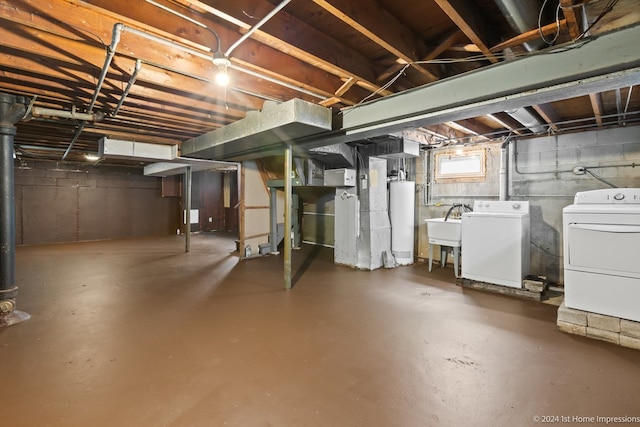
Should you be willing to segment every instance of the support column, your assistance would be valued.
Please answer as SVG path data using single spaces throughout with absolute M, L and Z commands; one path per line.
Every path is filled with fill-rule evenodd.
M 287 144 L 285 151 L 285 163 L 284 167 L 285 183 L 284 191 L 285 193 L 284 218 L 284 228 L 285 232 L 284 239 L 284 271 L 285 289 L 289 290 L 292 286 L 291 279 L 291 255 L 292 247 L 291 228 L 292 224 L 291 220 L 292 192 L 292 150 L 291 145 Z
M 191 204 L 192 182 L 192 173 L 191 166 L 187 166 L 185 173 L 185 234 L 185 252 L 190 252 L 191 227 Z
M 27 102 L 26 98 L 0 93 L 0 326 L 8 326 L 29 319 L 29 315 L 15 310 L 18 288 L 15 283 L 15 260 L 16 240 L 15 217 L 14 162 L 13 158 L 14 150 L 14 137 L 17 131 L 15 124 L 25 115 Z
M 269 188 L 270 194 L 270 235 L 271 253 L 276 255 L 277 251 L 278 242 L 277 233 L 277 190 L 274 186 Z

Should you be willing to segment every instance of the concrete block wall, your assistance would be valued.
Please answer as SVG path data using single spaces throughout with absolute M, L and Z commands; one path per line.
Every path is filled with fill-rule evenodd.
M 587 167 L 602 178 L 619 187 L 640 187 L 640 125 L 532 138 L 520 138 L 510 144 L 509 153 L 509 200 L 529 200 L 531 212 L 531 273 L 547 277 L 553 283 L 563 283 L 562 225 L 562 209 L 572 203 L 576 192 L 607 188 L 611 187 L 588 174 L 577 175 L 572 172 L 575 166 Z M 451 149 L 446 147 L 423 152 L 417 167 L 418 194 L 417 199 L 418 258 L 428 258 L 428 238 L 424 219 L 444 216 L 452 203 L 472 203 L 477 199 L 499 199 L 500 141 L 473 146 L 486 148 L 486 179 L 480 182 L 471 182 L 462 180 L 440 183 L 427 178 L 428 167 L 433 161 L 433 154 Z M 426 204 L 426 193 L 431 191 L 431 204 Z
M 67 163 L 28 161 L 16 165 L 15 173 L 16 227 L 17 245 L 42 244 L 174 234 L 179 226 L 179 200 L 175 198 L 163 198 L 161 194 L 161 178 L 145 177 L 141 168 L 77 165 Z
M 640 350 L 640 322 L 636 322 L 632 321 L 585 311 L 568 308 L 562 303 L 558 310 L 557 324 L 560 330 L 571 334 L 578 335 L 609 342 L 622 346 Z

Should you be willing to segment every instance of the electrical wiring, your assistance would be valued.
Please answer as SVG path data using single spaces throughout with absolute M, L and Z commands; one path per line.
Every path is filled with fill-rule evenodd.
M 450 64 L 483 61 L 488 60 L 486 56 L 482 54 L 459 58 L 442 58 L 426 60 L 419 60 L 407 63 L 386 83 L 351 107 L 351 109 L 344 111 L 343 114 L 348 114 L 355 107 L 359 106 L 388 88 L 400 78 L 410 66 L 414 65 L 433 64 Z M 531 52 L 520 53 L 502 54 L 498 53 L 494 54 L 495 59 L 510 60 L 531 55 Z M 548 52 L 550 54 L 562 52 L 572 49 L 580 48 L 591 40 L 585 40 L 580 43 L 568 46 Z
M 560 0 L 558 0 L 558 5 L 556 9 L 555 17 L 557 30 L 555 36 L 550 41 L 546 39 L 542 30 L 542 18 L 543 12 L 548 0 L 544 0 L 539 12 L 538 21 L 538 29 L 540 37 L 547 45 L 553 45 L 557 39 L 560 33 L 560 23 L 559 14 L 561 6 L 560 4 Z
M 613 188 L 618 188 L 618 186 L 606 180 L 590 170 L 591 169 L 585 168 L 585 172 L 592 176 L 596 179 L 608 185 Z
M 592 23 L 574 40 L 578 40 L 584 37 L 591 29 L 596 24 L 607 14 L 613 9 L 618 2 L 620 0 L 609 0 L 609 1 L 605 7 Z

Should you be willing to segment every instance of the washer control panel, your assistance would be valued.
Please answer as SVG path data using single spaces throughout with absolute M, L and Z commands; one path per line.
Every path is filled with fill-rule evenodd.
M 640 188 L 612 188 L 608 189 L 593 190 L 575 193 L 574 204 L 636 204 L 640 203 Z
M 475 200 L 473 207 L 473 211 L 476 212 L 499 213 L 514 213 L 529 214 L 529 201 L 508 201 L 486 200 Z

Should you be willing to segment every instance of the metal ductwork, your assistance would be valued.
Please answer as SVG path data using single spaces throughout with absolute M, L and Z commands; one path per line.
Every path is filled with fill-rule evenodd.
M 534 133 L 542 133 L 547 131 L 547 125 L 540 121 L 537 116 L 536 116 L 526 108 L 520 108 L 512 110 L 505 110 L 505 112 L 519 122 L 525 127 Z
M 540 1 L 536 0 L 529 0 L 525 1 L 517 0 L 495 0 L 497 5 L 514 31 L 520 34 L 536 28 L 540 9 L 542 5 Z M 541 49 L 545 45 L 542 40 L 524 43 L 523 45 L 527 51 L 533 51 Z
M 505 17 L 512 29 L 519 34 L 537 28 L 540 9 L 542 5 L 539 0 L 524 1 L 516 0 L 494 0 Z M 517 108 L 519 109 L 508 111 L 504 111 L 534 133 L 540 133 L 546 131 L 546 124 L 541 121 L 531 112 L 525 108 Z M 523 44 L 524 48 L 530 52 L 539 50 L 547 45 L 541 40 L 535 40 Z
M 207 159 L 240 161 L 248 159 L 252 154 L 264 157 L 270 154 L 282 153 L 286 142 L 305 137 L 326 132 L 332 128 L 332 116 L 331 109 L 299 99 L 294 99 L 280 104 L 266 103 L 263 109 L 259 112 L 250 112 L 242 119 L 195 138 L 184 141 L 181 146 L 182 156 Z
M 335 144 L 331 145 L 320 147 L 309 150 L 309 156 L 315 160 L 324 164 L 331 168 L 352 168 L 355 164 L 355 153 L 354 148 L 346 144 Z

